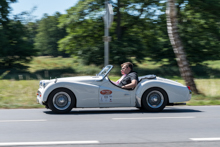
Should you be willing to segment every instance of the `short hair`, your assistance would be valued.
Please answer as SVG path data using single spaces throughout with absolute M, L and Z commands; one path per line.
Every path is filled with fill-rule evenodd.
M 133 70 L 133 64 L 130 62 L 126 62 L 122 64 L 121 65 L 122 68 L 125 64 L 127 66 L 125 67 L 130 67 L 131 70 Z

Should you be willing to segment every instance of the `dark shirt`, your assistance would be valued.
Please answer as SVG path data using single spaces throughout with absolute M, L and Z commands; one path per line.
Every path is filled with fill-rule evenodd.
M 138 76 L 136 72 L 132 71 L 126 75 L 121 81 L 118 85 L 119 87 L 120 85 L 120 87 L 131 83 L 132 80 L 137 80 L 138 83 Z

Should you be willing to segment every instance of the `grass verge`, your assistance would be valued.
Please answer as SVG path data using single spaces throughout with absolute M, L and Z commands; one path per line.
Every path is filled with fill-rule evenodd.
M 39 80 L 0 80 L 0 90 L 1 88 L 0 95 L 0 108 L 12 109 L 15 108 L 43 108 L 44 106 L 37 104 L 36 100 L 36 96 L 37 90 L 39 86 Z M 220 79 L 195 79 L 196 83 L 199 90 L 204 92 L 200 95 L 193 95 L 191 100 L 186 104 L 188 105 L 194 106 L 203 105 L 220 105 L 220 91 L 217 85 L 219 85 L 220 83 Z M 115 77 L 116 76 L 110 76 L 111 81 L 115 81 L 120 78 L 119 76 Z M 177 80 L 178 82 L 182 83 L 185 81 L 181 80 Z
M 0 90 L 1 88 L 0 97 L 0 108 L 12 109 L 13 108 L 42 108 L 42 106 L 36 103 L 36 96 L 37 90 L 39 86 L 39 81 L 35 80 L 23 80 L 19 81 L 11 80 L 0 80 Z
M 94 75 L 99 72 L 102 66 L 98 66 L 92 65 L 88 66 L 82 65 L 79 63 L 77 58 L 47 57 L 36 57 L 32 60 L 30 64 L 24 64 L 24 69 L 19 68 L 9 69 L 0 69 L 0 108 L 40 108 L 44 107 L 36 103 L 36 94 L 38 87 L 40 79 L 46 79 L 58 77 L 64 77 L 82 75 Z M 220 79 L 215 79 L 220 77 L 220 60 L 218 61 L 208 61 L 203 63 L 207 66 L 203 66 L 193 67 L 194 76 L 198 78 L 206 78 L 204 79 L 195 79 L 196 84 L 199 91 L 202 92 L 201 95 L 193 95 L 191 100 L 186 105 L 220 105 L 220 89 L 218 85 L 220 85 Z M 179 75 L 179 71 L 178 68 L 174 67 L 163 66 L 159 63 L 152 62 L 147 60 L 141 64 L 136 63 L 135 71 L 136 70 L 140 76 L 150 74 L 154 74 L 158 76 L 164 77 L 168 77 L 183 84 L 184 82 Z M 120 78 L 120 67 L 116 66 L 111 72 L 110 78 L 113 82 Z
M 102 69 L 103 65 L 98 66 L 92 65 L 86 66 L 88 65 L 82 65 L 77 57 L 73 58 L 52 57 L 48 56 L 42 56 L 38 57 L 34 57 L 32 61 L 27 64 L 23 64 L 10 69 L 6 67 L 0 67 L 0 79 L 6 79 L 11 80 L 9 79 L 22 80 L 34 80 L 54 78 L 57 77 L 57 78 L 62 77 L 82 75 L 94 75 L 98 73 Z M 160 63 L 153 62 L 146 58 L 144 62 L 140 64 L 134 61 L 135 65 L 135 71 L 137 71 L 139 76 L 150 74 L 154 74 L 158 76 L 172 78 L 176 78 L 181 79 L 178 67 L 174 66 L 164 66 Z M 196 66 L 192 66 L 192 69 L 194 77 L 199 78 L 207 79 L 212 78 L 220 78 L 220 60 L 218 61 L 209 61 L 205 62 L 200 65 Z M 120 64 L 115 66 L 111 72 L 112 75 L 120 76 Z

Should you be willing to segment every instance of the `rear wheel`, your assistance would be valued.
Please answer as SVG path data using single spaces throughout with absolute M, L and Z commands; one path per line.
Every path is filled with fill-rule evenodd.
M 142 109 L 143 107 L 146 111 L 155 112 L 159 112 L 163 110 L 167 103 L 168 99 L 166 93 L 163 89 L 159 88 L 153 88 L 146 90 L 142 97 Z
M 73 93 L 69 90 L 64 88 L 59 88 L 61 89 L 57 89 L 52 92 L 49 97 L 48 101 L 48 105 L 51 110 L 56 113 L 69 113 L 74 106 L 75 102 L 75 97 Z

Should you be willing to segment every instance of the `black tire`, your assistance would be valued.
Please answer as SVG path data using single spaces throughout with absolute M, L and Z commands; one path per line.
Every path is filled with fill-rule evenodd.
M 168 101 L 168 98 L 166 93 L 163 89 L 159 88 L 151 88 L 147 90 L 146 90 L 143 95 L 142 98 L 142 108 L 146 110 L 146 111 L 153 112 L 158 112 L 162 111 L 165 107 Z
M 48 105 L 51 110 L 55 113 L 63 114 L 65 113 L 69 113 L 71 111 L 75 104 L 75 97 L 73 93 L 69 90 L 64 88 L 60 88 L 55 90 L 49 95 L 48 101 Z

